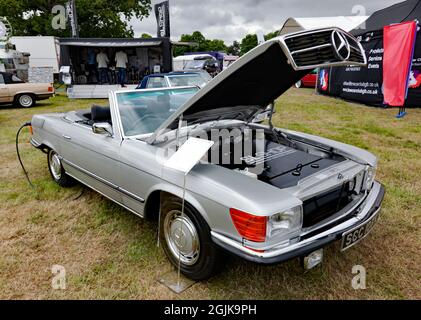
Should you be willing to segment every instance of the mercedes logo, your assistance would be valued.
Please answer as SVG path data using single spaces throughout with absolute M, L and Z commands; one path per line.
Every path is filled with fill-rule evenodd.
M 339 59 L 344 60 L 348 60 L 351 54 L 350 47 L 349 43 L 345 36 L 336 30 L 332 32 L 331 40 L 335 53 Z

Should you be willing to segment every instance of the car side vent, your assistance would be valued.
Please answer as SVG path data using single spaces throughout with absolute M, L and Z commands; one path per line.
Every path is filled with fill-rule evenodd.
M 353 36 L 338 28 L 329 28 L 302 32 L 286 35 L 283 39 L 286 48 L 288 52 L 291 63 L 296 70 L 312 69 L 325 66 L 356 65 L 360 65 L 364 66 L 367 62 L 364 50 L 360 44 Z

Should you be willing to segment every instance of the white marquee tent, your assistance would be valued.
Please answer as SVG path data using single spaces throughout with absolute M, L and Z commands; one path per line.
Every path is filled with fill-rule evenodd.
M 300 18 L 296 18 L 292 17 L 287 19 L 282 28 L 280 32 L 280 35 L 299 31 L 303 30 L 320 28 L 331 27 L 338 27 L 346 31 L 350 31 L 356 28 L 362 24 L 366 19 L 367 21 L 368 16 L 336 16 L 334 17 L 320 17 Z

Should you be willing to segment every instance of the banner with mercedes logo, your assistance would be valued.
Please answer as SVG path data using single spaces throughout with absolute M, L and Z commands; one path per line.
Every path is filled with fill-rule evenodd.
M 165 1 L 154 5 L 155 14 L 157 22 L 157 37 L 170 37 L 170 27 L 169 6 L 169 1 Z
M 387 92 L 384 96 L 384 73 L 389 74 L 389 79 L 397 85 L 398 73 L 406 71 L 408 59 L 392 53 L 393 66 L 389 63 L 385 66 L 384 58 L 385 54 L 384 39 L 384 27 L 405 21 L 421 21 L 421 1 L 406 2 L 378 11 L 367 20 L 364 28 L 351 31 L 353 35 L 357 37 L 364 49 L 367 57 L 367 67 L 354 66 L 327 68 L 319 70 L 318 74 L 317 89 L 319 93 L 339 97 L 343 99 L 374 106 L 384 107 L 387 102 Z M 421 107 L 421 32 L 417 32 L 411 68 L 409 72 L 407 95 L 405 102 L 405 107 Z M 347 46 L 341 39 L 340 34 L 334 34 L 332 38 L 333 47 L 338 58 L 343 58 L 348 55 Z M 407 80 L 406 76 L 401 79 Z M 398 50 L 402 46 L 397 46 Z M 395 14 L 399 11 L 400 15 Z
M 368 63 L 367 67 L 361 67 L 353 66 L 328 68 L 319 70 L 318 86 L 317 89 L 319 93 L 340 97 L 342 99 L 354 101 L 365 104 L 381 107 L 385 106 L 384 102 L 383 87 L 383 57 L 384 55 L 383 36 L 374 38 L 361 42 L 366 53 Z M 405 103 L 405 107 L 421 107 L 421 33 L 417 34 L 411 71 L 409 75 L 408 94 Z

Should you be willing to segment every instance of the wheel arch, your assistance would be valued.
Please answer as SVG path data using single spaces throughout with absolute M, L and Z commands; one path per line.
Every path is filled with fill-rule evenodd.
M 161 184 L 152 188 L 149 192 L 145 199 L 144 214 L 144 218 L 154 218 L 158 217 L 161 204 L 161 195 L 168 196 L 175 196 L 181 199 L 183 198 L 183 189 L 177 186 L 171 185 L 165 185 Z M 210 227 L 210 220 L 206 211 L 197 198 L 190 192 L 186 189 L 185 196 L 185 201 L 197 211 L 204 219 Z
M 13 100 L 16 102 L 19 97 L 23 95 L 29 95 L 33 97 L 35 101 L 37 98 L 37 94 L 33 92 L 25 91 L 22 92 L 16 92 L 13 97 Z
M 58 143 L 55 147 L 54 144 L 48 141 L 44 140 L 45 141 L 36 142 L 36 146 L 35 143 L 31 143 L 34 147 L 40 150 L 45 153 L 47 153 L 51 150 L 53 150 L 60 154 L 61 153 L 61 149 Z

